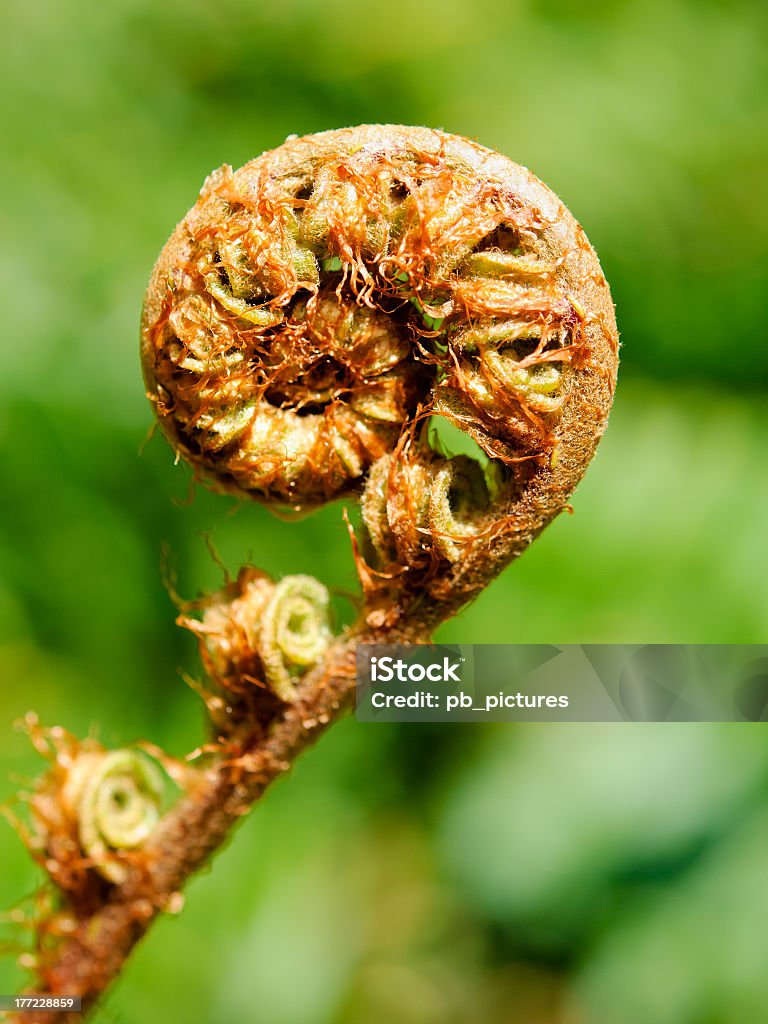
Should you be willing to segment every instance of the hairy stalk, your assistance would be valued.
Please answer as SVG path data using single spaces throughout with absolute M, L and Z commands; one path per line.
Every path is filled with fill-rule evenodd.
M 560 513 L 588 464 L 605 427 L 615 385 L 618 339 L 609 288 L 583 231 L 556 196 L 523 167 L 463 138 L 422 128 L 365 126 L 291 140 L 235 171 L 225 165 L 207 178 L 197 202 L 170 237 L 152 274 L 143 309 L 141 350 L 148 397 L 175 452 L 215 489 L 300 513 L 341 497 L 360 499 L 363 528 L 351 541 L 364 596 L 357 624 L 334 640 L 328 616 L 329 594 L 321 582 L 302 574 L 274 581 L 250 565 L 216 594 L 186 607 L 177 621 L 197 634 L 208 681 L 198 687 L 211 716 L 212 737 L 193 766 L 176 764 L 153 748 L 109 752 L 56 730 L 34 734 L 53 764 L 29 799 L 33 818 L 26 841 L 60 893 L 57 903 L 35 923 L 37 992 L 82 996 L 87 1007 L 97 1000 L 158 913 L 179 910 L 183 885 L 209 858 L 265 789 L 351 703 L 356 642 L 427 642 L 434 628 L 472 599 Z M 436 443 L 429 426 L 440 416 L 476 442 L 479 458 L 453 454 Z M 18 1016 L 28 1022 L 49 1018 L 31 1011 Z
M 181 907 L 180 892 L 188 878 L 202 867 L 271 783 L 290 768 L 296 757 L 349 708 L 354 696 L 356 642 L 416 642 L 424 638 L 409 630 L 390 630 L 385 634 L 368 631 L 350 635 L 335 642 L 305 679 L 301 699 L 283 708 L 266 735 L 260 729 L 210 756 L 187 793 L 162 820 L 144 847 L 142 862 L 135 870 L 126 870 L 122 881 L 105 892 L 104 898 L 78 920 L 75 928 L 57 944 L 54 955 L 40 966 L 42 985 L 35 986 L 36 992 L 82 996 L 84 1008 L 91 1007 L 122 968 L 126 958 L 160 912 L 177 912 Z M 50 1012 L 24 1011 L 13 1016 L 29 1024 L 51 1020 Z M 69 1024 L 83 1019 L 80 1013 L 60 1013 L 56 1019 Z

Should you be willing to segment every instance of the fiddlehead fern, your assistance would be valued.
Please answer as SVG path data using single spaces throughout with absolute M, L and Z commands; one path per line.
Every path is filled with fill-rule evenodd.
M 165 777 L 156 760 L 137 748 L 107 750 L 92 739 L 80 741 L 61 728 L 43 729 L 33 715 L 27 717 L 26 726 L 36 747 L 52 763 L 49 771 L 39 780 L 35 792 L 28 795 L 34 829 L 27 837 L 30 847 L 46 868 L 57 886 L 75 899 L 88 899 L 93 872 L 115 885 L 122 883 L 128 875 L 130 866 L 140 864 L 143 847 L 152 837 L 160 820 L 164 801 L 170 796 Z M 159 752 L 163 765 L 174 763 Z
M 452 566 L 452 586 L 467 595 L 525 545 L 562 506 L 592 454 L 610 406 L 616 369 L 617 337 L 609 291 L 592 248 L 566 209 L 533 175 L 497 154 L 446 132 L 391 126 L 363 126 L 292 140 L 235 171 L 225 166 L 208 178 L 197 203 L 175 231 L 155 269 L 145 304 L 141 344 L 149 396 L 172 443 L 214 486 L 272 504 L 305 508 L 368 487 L 366 505 L 385 486 L 431 478 L 453 512 L 413 510 L 415 528 L 434 537 L 417 548 Z M 474 439 L 496 466 L 493 496 L 465 461 L 439 470 L 440 459 L 422 436 L 427 412 L 441 414 Z M 485 572 L 474 556 L 459 568 L 457 539 L 472 537 L 471 521 L 479 534 L 496 536 Z M 381 505 L 395 515 L 404 501 L 389 492 Z M 373 540 L 398 527 L 373 523 L 366 518 Z M 415 579 L 403 539 L 395 553 Z M 410 466 L 391 466 L 401 456 Z
M 136 850 L 146 842 L 158 823 L 165 788 L 160 770 L 145 756 L 137 750 L 124 749 L 100 753 L 82 753 L 74 760 L 62 793 L 63 802 L 77 820 L 79 840 L 83 851 L 99 873 L 112 882 L 121 883 L 126 878 L 126 869 L 121 860 L 121 852 Z
M 243 567 L 236 581 L 202 602 L 202 617 L 198 619 L 183 615 L 178 621 L 201 637 L 203 658 L 210 675 L 225 691 L 253 696 L 254 686 L 266 687 L 282 701 L 289 702 L 297 698 L 297 684 L 304 672 L 322 658 L 332 638 L 329 617 L 330 596 L 327 589 L 313 577 L 302 575 L 286 576 L 275 585 L 264 573 L 251 567 Z
M 471 598 L 562 510 L 595 450 L 611 404 L 616 376 L 618 340 L 610 293 L 594 252 L 580 227 L 553 193 L 523 167 L 466 139 L 429 129 L 365 125 L 292 140 L 235 171 L 226 166 L 213 173 L 161 254 L 147 292 L 142 324 L 142 354 L 149 397 L 172 444 L 215 487 L 273 505 L 303 510 L 343 495 L 361 495 L 368 565 L 358 559 L 367 605 L 375 604 L 378 624 L 405 620 L 418 605 L 424 630 Z M 440 415 L 476 442 L 488 464 L 484 470 L 464 456 L 454 458 L 430 444 L 429 419 Z M 282 697 L 292 692 L 284 681 L 268 683 Z
M 295 678 L 321 659 L 332 639 L 328 620 L 329 604 L 329 593 L 323 585 L 309 575 L 285 576 L 277 585 L 260 623 L 259 638 L 268 683 L 281 699 L 288 701 L 296 698 Z
M 351 702 L 355 642 L 421 640 L 482 588 L 561 511 L 591 458 L 606 422 L 615 383 L 618 341 L 609 289 L 585 234 L 557 198 L 523 167 L 464 138 L 419 128 L 364 126 L 289 141 L 234 172 L 226 166 L 214 173 L 164 249 L 152 275 L 142 316 L 142 357 L 149 398 L 174 449 L 215 487 L 267 503 L 305 509 L 341 496 L 361 495 L 365 559 L 355 547 L 365 600 L 360 619 L 344 636 L 331 640 L 326 588 L 308 576 L 287 577 L 277 584 L 251 567 L 199 607 L 201 618 L 180 617 L 200 637 L 204 662 L 218 689 L 204 694 L 219 734 L 196 754 L 208 755 L 201 770 L 173 768 L 184 792 L 173 808 L 159 818 L 162 784 L 155 768 L 136 751 L 107 751 L 52 729 L 54 763 L 30 799 L 34 829 L 24 837 L 65 898 L 66 911 L 39 922 L 37 967 L 47 992 L 79 992 L 90 1006 L 117 972 L 156 912 L 179 907 L 180 888 L 208 859 L 263 790 Z M 486 464 L 432 445 L 429 424 L 440 415 L 479 445 Z

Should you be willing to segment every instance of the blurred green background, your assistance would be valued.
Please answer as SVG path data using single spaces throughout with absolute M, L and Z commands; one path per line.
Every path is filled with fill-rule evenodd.
M 297 525 L 198 490 L 159 437 L 143 445 L 151 422 L 138 367 L 137 326 L 144 282 L 164 240 L 213 166 L 242 163 L 289 135 L 368 121 L 427 124 L 467 134 L 534 169 L 570 206 L 597 248 L 613 291 L 624 345 L 621 381 L 609 432 L 567 515 L 440 635 L 459 642 L 765 642 L 768 628 L 766 386 L 768 382 L 768 8 L 763 0 L 591 0 L 412 0 L 407 4 L 146 0 L 5 0 L 1 38 L 3 363 L 0 375 L 0 798 L 41 767 L 12 723 L 25 711 L 114 745 L 144 736 L 181 755 L 201 739 L 202 712 L 177 670 L 197 671 L 194 642 L 178 630 L 159 566 L 164 545 L 188 598 L 222 582 L 205 536 L 233 571 L 246 558 L 275 573 L 312 572 L 340 591 L 354 588 L 353 565 L 339 504 Z M 768 1019 L 768 733 L 761 725 L 376 726 L 347 721 L 333 729 L 274 790 L 208 872 L 189 887 L 184 914 L 158 923 L 94 1018 L 100 1022 L 235 1021 L 275 1024 L 737 1024 Z M 15 835 L 3 825 L 0 834 L 0 906 L 9 907 L 40 882 Z M 0 991 L 13 991 L 21 976 L 10 953 L 23 935 L 5 928 L 11 951 L 0 964 Z

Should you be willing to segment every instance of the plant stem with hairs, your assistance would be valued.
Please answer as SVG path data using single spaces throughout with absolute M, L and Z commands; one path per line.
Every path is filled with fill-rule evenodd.
M 208 860 L 267 787 L 352 702 L 356 643 L 421 642 L 483 589 L 563 508 L 591 458 L 606 423 L 615 384 L 618 342 L 610 293 L 593 249 L 567 209 L 536 177 L 506 158 L 460 137 L 422 128 L 363 126 L 294 139 L 235 171 L 225 166 L 208 177 L 197 202 L 176 229 L 153 271 L 142 316 L 142 357 L 149 399 L 174 450 L 214 489 L 301 513 L 338 498 L 359 499 L 364 527 L 351 541 L 364 596 L 358 621 L 334 639 L 328 619 L 329 592 L 318 580 L 300 574 L 276 582 L 249 565 L 219 592 L 185 609 L 178 622 L 197 634 L 208 681 L 200 689 L 211 718 L 211 738 L 194 759 L 178 764 L 151 746 L 116 752 L 30 722 L 33 739 L 53 762 L 30 797 L 31 825 L 20 827 L 32 852 L 50 876 L 55 896 L 35 924 L 34 992 L 81 997 L 86 1008 L 102 995 L 156 915 L 181 909 L 183 884 Z M 429 427 L 440 416 L 477 442 L 483 461 L 443 451 Z M 49 1020 L 51 1015 L 30 1010 L 17 1015 L 23 1021 Z

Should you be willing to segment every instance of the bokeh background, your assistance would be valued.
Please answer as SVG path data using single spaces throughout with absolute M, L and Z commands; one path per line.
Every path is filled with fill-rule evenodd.
M 469 135 L 530 167 L 564 199 L 585 226 L 611 283 L 625 347 L 615 412 L 600 451 L 566 516 L 439 636 L 459 642 L 765 642 L 768 628 L 766 386 L 768 382 L 768 8 L 762 0 L 409 0 L 405 3 L 94 0 L 5 0 L 0 37 L 2 366 L 0 377 L 0 797 L 7 798 L 41 766 L 12 722 L 26 711 L 115 745 L 144 736 L 181 755 L 200 741 L 203 717 L 178 670 L 198 671 L 194 643 L 177 628 L 160 564 L 163 549 L 187 598 L 221 583 L 206 537 L 232 571 L 247 558 L 273 573 L 312 572 L 341 592 L 355 587 L 352 560 L 338 504 L 297 525 L 198 490 L 159 437 L 145 443 L 151 420 L 137 365 L 137 326 L 143 289 L 156 254 L 213 166 L 240 164 L 289 135 L 368 121 L 428 124 Z M 269 795 L 210 870 L 190 886 L 183 915 L 159 922 L 95 1017 L 98 1022 L 237 1021 L 270 1024 L 735 1024 L 768 1019 L 768 737 L 765 725 L 384 726 L 348 722 L 336 726 Z M 12 831 L 0 822 L 0 906 L 12 907 L 41 881 Z M 22 933 L 6 927 L 10 953 L 0 962 L 0 992 L 21 984 L 13 953 Z

